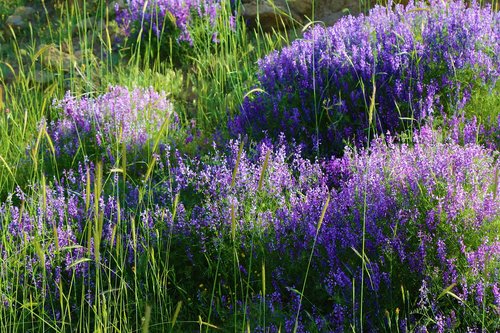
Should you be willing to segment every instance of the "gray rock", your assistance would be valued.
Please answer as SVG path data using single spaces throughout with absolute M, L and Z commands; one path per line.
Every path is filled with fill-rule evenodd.
M 65 72 L 69 72 L 75 65 L 82 63 L 82 54 L 75 52 L 73 54 L 67 53 L 63 51 L 54 44 L 42 44 L 39 50 L 42 65 L 49 70 L 57 70 L 61 69 Z
M 6 21 L 6 25 L 11 27 L 14 28 L 21 29 L 27 27 L 28 24 L 27 21 L 20 16 L 18 15 L 9 15 Z
M 27 27 L 29 23 L 34 21 L 37 12 L 34 8 L 26 6 L 21 6 L 16 8 L 13 14 L 7 17 L 6 22 L 6 26 L 15 29 L 23 29 Z
M 263 30 L 268 31 L 278 28 L 288 27 L 294 22 L 307 23 L 311 20 L 324 22 L 327 25 L 332 25 L 343 16 L 349 14 L 357 15 L 362 10 L 372 6 L 376 3 L 376 0 L 365 0 L 366 4 L 362 7 L 359 0 L 314 0 L 314 18 L 313 15 L 313 0 L 242 0 L 243 8 L 243 15 L 251 27 L 255 26 L 259 23 Z M 398 2 L 407 2 L 407 0 L 401 0 Z
M 20 6 L 19 8 L 18 6 L 13 14 L 21 17 L 26 20 L 33 20 L 35 15 L 37 12 L 34 8 L 27 6 Z
M 46 85 L 51 83 L 55 80 L 56 76 L 52 73 L 45 70 L 36 70 L 34 76 L 34 82 L 35 82 L 42 85 Z

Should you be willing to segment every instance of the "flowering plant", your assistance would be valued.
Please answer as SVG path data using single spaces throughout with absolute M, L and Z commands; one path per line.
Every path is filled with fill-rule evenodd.
M 95 98 L 89 97 L 76 98 L 69 91 L 61 101 L 54 100 L 54 106 L 62 112 L 61 117 L 47 125 L 47 131 L 53 143 L 57 159 L 62 162 L 67 159 L 72 160 L 78 154 L 91 159 L 95 158 L 104 159 L 112 165 L 116 162 L 118 155 L 134 152 L 133 157 L 138 160 L 143 157 L 141 153 L 149 148 L 153 141 L 159 137 L 165 137 L 169 130 L 175 127 L 178 121 L 171 103 L 167 98 L 165 92 L 157 92 L 151 87 L 146 89 L 138 88 L 131 90 L 125 87 L 117 86 L 110 86 L 108 92 Z
M 139 24 L 139 30 L 145 29 L 146 31 L 150 29 L 158 39 L 164 32 L 169 36 L 173 37 L 179 42 L 184 42 L 193 43 L 193 39 L 190 31 L 190 27 L 196 19 L 206 19 L 212 28 L 215 26 L 219 11 L 224 4 L 219 0 L 186 0 L 182 1 L 170 0 L 127 0 L 128 9 L 120 10 L 117 6 L 117 21 L 129 34 L 134 24 Z
M 304 38 L 279 51 L 275 51 L 259 61 L 259 89 L 245 99 L 237 116 L 228 123 L 233 134 L 249 133 L 257 138 L 267 135 L 275 138 L 282 132 L 316 150 L 322 141 L 324 150 L 342 151 L 345 139 L 364 141 L 368 127 L 373 127 L 372 132 L 384 133 L 413 127 L 418 122 L 430 115 L 439 116 L 441 112 L 453 113 L 465 105 L 475 84 L 495 84 L 499 74 L 500 46 L 499 14 L 487 6 L 482 8 L 475 1 L 469 5 L 462 1 L 442 1 L 432 0 L 429 4 L 421 2 L 383 7 L 377 6 L 366 16 L 347 16 L 331 27 L 314 26 L 304 34 Z
M 183 298 L 196 299 L 199 307 L 211 309 L 214 296 L 221 302 L 214 320 L 225 322 L 233 311 L 246 311 L 257 329 L 259 325 L 278 328 L 282 323 L 287 331 L 293 330 L 295 314 L 301 309 L 298 288 L 306 278 L 304 270 L 311 254 L 311 268 L 303 294 L 309 301 L 301 308 L 312 315 L 311 319 L 299 312 L 300 330 L 345 330 L 349 324 L 360 324 L 348 314 L 360 311 L 361 301 L 364 306 L 365 327 L 379 327 L 384 307 L 401 309 L 401 330 L 421 325 L 431 330 L 455 329 L 463 326 L 478 327 L 485 322 L 493 327 L 498 323 L 500 250 L 497 229 L 500 214 L 498 176 L 498 154 L 472 142 L 462 146 L 453 141 L 440 142 L 440 134 L 425 126 L 415 137 L 415 145 L 397 144 L 389 137 L 376 139 L 368 150 L 348 150 L 344 157 L 312 162 L 302 156 L 301 149 L 281 143 L 275 146 L 266 142 L 246 151 L 238 141 L 232 141 L 228 152 L 215 151 L 209 156 L 190 158 L 165 146 L 157 156 L 151 185 L 130 183 L 118 187 L 116 177 L 110 177 L 102 191 L 98 167 L 83 166 L 76 172 L 67 172 L 59 182 L 34 185 L 45 189 L 30 195 L 19 191 L 0 207 L 0 225 L 5 226 L 4 237 L 25 250 L 13 247 L 3 250 L 6 260 L 14 253 L 30 253 L 25 278 L 37 285 L 43 276 L 40 264 L 50 273 L 44 276 L 61 287 L 45 290 L 47 294 L 60 292 L 68 281 L 79 281 L 81 288 L 91 289 L 96 270 L 113 265 L 118 248 L 125 262 L 138 264 L 136 272 L 122 272 L 121 279 L 148 278 L 147 268 L 139 269 L 139 263 L 153 253 L 163 259 L 168 250 L 168 264 L 182 282 Z M 267 310 L 267 321 L 263 324 L 251 309 L 254 305 Z M 470 314 L 469 308 L 484 307 L 484 321 Z M 441 293 L 448 288 L 456 297 L 443 302 Z M 213 296 L 197 286 L 215 284 Z M 268 275 L 264 282 L 255 271 L 262 271 L 263 264 Z M 412 297 L 405 301 L 401 297 L 401 285 Z M 417 316 L 408 305 L 408 301 L 418 305 Z M 45 256 L 37 255 L 37 241 L 44 250 Z M 427 309 L 433 309 L 425 318 L 420 312 Z M 365 293 L 362 300 L 352 294 L 359 295 L 362 287 Z M 244 303 L 238 293 L 247 295 Z M 235 285 L 230 281 L 247 281 Z

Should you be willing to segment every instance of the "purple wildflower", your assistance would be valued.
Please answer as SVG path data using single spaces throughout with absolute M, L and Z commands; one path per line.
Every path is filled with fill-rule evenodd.
M 118 8 L 117 13 L 117 21 L 122 28 L 130 34 L 133 24 L 139 24 L 140 28 L 151 29 L 153 33 L 156 37 L 160 37 L 164 32 L 170 36 L 175 36 L 178 42 L 184 42 L 193 43 L 190 27 L 196 19 L 201 19 L 206 20 L 212 28 L 216 25 L 217 17 L 222 5 L 221 0 L 187 0 L 183 1 L 171 0 L 154 0 L 150 1 L 142 0 L 127 0 L 128 8 L 122 10 Z M 213 41 L 216 42 L 216 37 Z
M 279 51 L 274 51 L 259 61 L 259 87 L 263 90 L 246 97 L 238 115 L 228 123 L 231 132 L 236 135 L 250 132 L 256 138 L 262 137 L 264 132 L 275 138 L 281 132 L 306 144 L 311 149 L 317 148 L 319 142 L 323 142 L 323 149 L 339 152 L 343 149 L 345 140 L 357 142 L 366 138 L 366 129 L 371 126 L 379 133 L 394 132 L 410 119 L 419 121 L 429 116 L 461 108 L 469 98 L 473 82 L 494 86 L 499 74 L 500 34 L 498 29 L 500 16 L 489 7 L 482 8 L 475 2 L 467 6 L 463 1 L 442 1 L 434 0 L 427 4 L 422 2 L 387 7 L 376 6 L 368 16 L 345 17 L 332 27 L 315 26 L 307 31 L 303 38 Z M 462 73 L 469 73 L 472 77 L 470 87 L 456 80 Z M 374 112 L 370 116 L 368 111 L 370 103 L 374 103 Z M 371 100 L 373 93 L 376 100 Z

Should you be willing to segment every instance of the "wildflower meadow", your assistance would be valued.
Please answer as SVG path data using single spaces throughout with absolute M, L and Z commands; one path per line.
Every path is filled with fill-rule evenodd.
M 346 11 L 332 25 L 315 19 L 315 0 L 310 17 L 297 18 L 296 12 L 275 9 L 282 21 L 270 30 L 247 16 L 252 1 L 206 0 L 109 0 L 49 1 L 0 0 L 0 101 L 0 332 L 496 332 L 500 332 L 500 10 L 497 1 L 359 1 L 359 13 Z M 256 1 L 258 8 L 274 7 L 274 2 Z

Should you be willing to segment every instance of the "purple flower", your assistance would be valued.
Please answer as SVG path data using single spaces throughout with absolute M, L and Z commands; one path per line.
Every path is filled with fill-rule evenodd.
M 164 33 L 170 36 L 175 36 L 178 42 L 187 42 L 192 45 L 193 41 L 190 29 L 194 21 L 199 20 L 206 20 L 212 28 L 216 26 L 218 16 L 223 4 L 220 0 L 186 0 L 182 1 L 174 0 L 127 0 L 127 8 L 122 10 L 117 7 L 117 22 L 126 32 L 130 33 L 133 24 L 138 24 L 140 30 L 145 29 L 142 35 L 147 35 L 147 31 L 151 29 L 155 36 L 159 38 Z M 216 33 L 215 31 L 213 41 L 217 43 Z M 234 22 L 234 17 L 231 22 Z
M 467 102 L 474 84 L 494 86 L 499 74 L 500 48 L 499 15 L 489 7 L 482 8 L 475 2 L 469 5 L 462 1 L 432 1 L 428 4 L 420 2 L 406 6 L 398 5 L 386 7 L 376 6 L 368 16 L 345 17 L 332 27 L 314 26 L 305 33 L 304 37 L 279 51 L 274 51 L 259 61 L 258 86 L 264 91 L 257 91 L 244 99 L 239 115 L 229 121 L 229 129 L 234 135 L 248 134 L 261 139 L 264 132 L 274 139 L 282 132 L 304 144 L 313 152 L 320 141 L 324 150 L 342 152 L 346 139 L 356 144 L 365 139 L 367 128 L 371 127 L 379 133 L 394 132 L 410 126 L 411 121 L 420 121 L 431 115 L 439 116 L 441 112 L 453 113 Z M 469 76 L 470 85 L 460 84 L 461 75 Z M 375 103 L 373 114 L 368 116 L 371 102 Z M 467 133 L 468 141 L 473 133 Z
M 108 92 L 95 98 L 85 97 L 77 98 L 68 91 L 63 100 L 54 101 L 54 106 L 62 112 L 59 119 L 51 123 L 47 130 L 53 142 L 58 161 L 71 160 L 78 154 L 105 159 L 113 164 L 116 160 L 118 155 L 123 153 L 123 146 L 125 146 L 130 158 L 141 159 L 140 153 L 154 139 L 168 132 L 168 128 L 162 131 L 162 127 L 166 123 L 171 129 L 175 129 L 177 119 L 173 111 L 173 107 L 163 91 L 158 93 L 151 87 L 147 89 L 136 88 L 132 90 L 118 86 L 110 86 Z
M 267 309 L 269 325 L 273 327 L 294 327 L 298 299 L 311 253 L 312 258 L 298 325 L 302 331 L 343 331 L 359 323 L 351 314 L 360 311 L 359 295 L 362 286 L 366 328 L 377 330 L 386 303 L 402 308 L 401 285 L 412 296 L 408 301 L 437 320 L 435 324 L 421 323 L 413 313 L 403 313 L 408 329 L 418 326 L 431 330 L 450 329 L 454 319 L 470 315 L 470 304 L 485 306 L 498 303 L 500 246 L 498 236 L 489 230 L 500 214 L 500 187 L 494 186 L 500 165 L 498 153 L 475 143 L 461 145 L 451 140 L 443 140 L 438 128 L 423 127 L 414 134 L 414 144 L 402 144 L 390 136 L 375 138 L 367 149 L 347 149 L 344 156 L 310 160 L 303 156 L 302 147 L 286 144 L 284 138 L 277 145 L 266 141 L 240 150 L 240 141 L 229 141 L 226 151 L 215 149 L 203 156 L 188 157 L 166 145 L 154 156 L 156 167 L 148 184 L 139 184 L 111 175 L 97 203 L 94 196 L 96 183 L 95 167 L 89 163 L 82 164 L 73 172 L 68 170 L 61 179 L 49 179 L 41 192 L 41 184 L 33 184 L 32 191 L 17 190 L 0 207 L 0 226 L 10 246 L 1 250 L 26 254 L 23 285 L 34 290 L 44 285 L 54 286 L 53 281 L 78 283 L 82 295 L 93 286 L 96 270 L 110 267 L 120 247 L 125 268 L 119 276 L 139 294 L 151 292 L 133 285 L 150 274 L 141 274 L 141 259 L 146 266 L 153 253 L 163 256 L 168 247 L 169 266 L 178 278 L 179 287 L 202 308 L 213 306 L 213 300 L 197 286 L 220 282 L 215 288 L 227 311 L 244 311 L 251 323 L 262 324 L 254 308 Z M 448 306 L 455 298 L 442 302 L 438 297 L 448 286 L 462 301 Z M 44 261 L 37 255 L 33 240 L 38 240 L 45 253 Z M 467 324 L 480 326 L 478 317 L 468 316 Z M 266 271 L 265 296 L 260 276 L 264 266 Z M 493 310 L 485 313 L 487 323 L 498 314 Z M 58 290 L 42 290 L 46 296 L 55 296 Z M 102 222 L 102 228 L 95 230 L 95 220 Z M 218 278 L 211 275 L 216 262 Z M 42 263 L 49 276 L 40 274 Z M 241 297 L 239 289 L 252 291 Z M 89 303 L 94 302 L 94 293 L 90 292 Z M 366 261 L 360 260 L 363 247 Z

